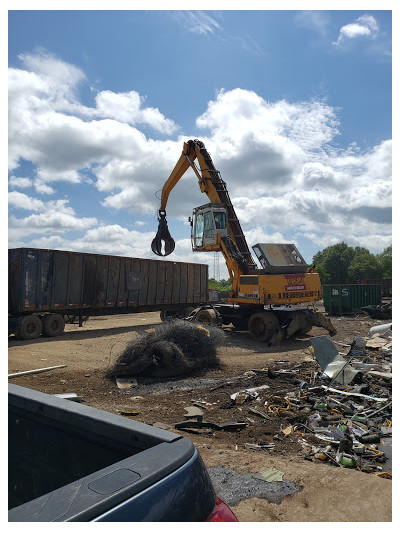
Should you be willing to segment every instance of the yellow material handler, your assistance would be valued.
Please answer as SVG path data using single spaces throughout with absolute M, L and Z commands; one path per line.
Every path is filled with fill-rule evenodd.
M 203 143 L 197 139 L 184 142 L 182 154 L 163 187 L 160 208 L 158 212 L 159 228 L 151 246 L 154 253 L 164 257 L 174 251 L 175 243 L 169 232 L 166 217 L 166 207 L 170 193 L 190 166 L 197 177 L 200 190 L 208 196 L 209 203 L 193 209 L 193 215 L 190 219 L 191 227 L 192 251 L 211 252 L 221 251 L 226 263 L 232 286 L 226 304 L 219 303 L 212 306 L 194 310 L 189 318 L 204 322 L 230 324 L 241 330 L 249 330 L 253 338 L 266 342 L 270 345 L 278 345 L 284 338 L 306 333 L 314 326 L 323 327 L 332 336 L 336 334 L 335 328 L 324 314 L 316 311 L 314 302 L 322 298 L 319 274 L 307 265 L 294 244 L 274 244 L 262 243 L 252 246 L 262 268 L 257 268 L 229 196 L 226 186 Z M 195 165 L 196 158 L 199 168 Z

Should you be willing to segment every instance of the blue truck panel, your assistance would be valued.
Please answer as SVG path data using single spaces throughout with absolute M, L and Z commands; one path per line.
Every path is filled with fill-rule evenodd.
M 192 442 L 185 437 L 94 408 L 9 383 L 9 522 L 35 521 L 46 522 L 55 521 L 202 521 L 208 517 L 215 505 L 216 497 L 211 481 L 200 457 Z

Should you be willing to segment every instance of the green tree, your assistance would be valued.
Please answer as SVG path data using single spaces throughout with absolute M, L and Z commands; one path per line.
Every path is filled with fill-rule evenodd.
M 349 266 L 348 271 L 348 281 L 355 283 L 361 279 L 380 279 L 382 276 L 382 267 L 380 262 L 378 258 L 367 250 L 363 248 L 363 250 L 356 253 L 352 261 Z
M 223 280 L 218 281 L 211 277 L 208 281 L 208 285 L 209 289 L 224 291 L 231 290 L 231 284 L 230 280 L 226 280 L 222 279 Z
M 320 277 L 321 284 L 325 285 L 330 283 L 331 277 L 324 266 L 320 263 L 321 264 L 316 264 L 316 270 L 318 273 Z
M 341 242 L 316 253 L 312 259 L 320 276 L 322 284 L 333 283 L 355 283 L 360 279 L 371 279 L 392 278 L 392 246 L 387 247 L 381 254 L 373 255 L 367 248 L 357 246 L 353 248 L 349 246 L 345 243 Z
M 339 284 L 348 282 L 348 269 L 356 253 L 354 248 L 349 246 L 344 242 L 343 242 L 329 246 L 320 252 L 317 253 L 313 258 L 313 262 L 316 266 L 317 271 L 322 273 L 324 278 L 330 282 L 328 283 L 339 283 Z M 327 281 L 320 280 L 324 283 Z
M 392 245 L 388 246 L 390 247 L 385 248 L 385 250 L 381 253 L 383 254 L 378 254 L 376 257 L 380 263 L 382 271 L 382 277 L 385 278 L 392 278 Z

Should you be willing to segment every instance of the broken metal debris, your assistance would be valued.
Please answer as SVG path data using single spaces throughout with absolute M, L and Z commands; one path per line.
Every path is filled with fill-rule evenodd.
M 140 414 L 140 412 L 136 410 L 123 410 L 119 411 L 120 415 L 125 416 L 135 416 Z
M 275 446 L 276 445 L 272 443 L 268 444 L 260 444 L 248 443 L 244 443 L 244 447 L 247 449 L 259 450 L 266 449 L 273 449 Z
M 234 393 L 230 395 L 232 401 L 237 404 L 241 404 L 248 400 L 258 399 L 259 395 L 259 391 L 264 390 L 269 388 L 269 385 L 265 384 L 258 387 L 249 388 Z
M 137 379 L 129 377 L 127 378 L 116 378 L 116 383 L 118 388 L 121 389 L 129 389 L 138 385 Z
M 307 460 L 332 466 L 357 470 L 391 479 L 392 391 L 392 366 L 391 331 L 387 328 L 369 338 L 356 336 L 351 343 L 333 343 L 329 337 L 312 338 L 309 350 L 310 356 L 295 365 L 285 361 L 272 361 L 267 368 L 251 369 L 240 376 L 206 378 L 194 381 L 186 379 L 177 386 L 175 382 L 167 382 L 167 386 L 176 392 L 191 395 L 173 403 L 192 403 L 191 407 L 181 407 L 187 412 L 181 417 L 186 419 L 172 424 L 175 430 L 194 433 L 211 438 L 219 438 L 218 431 L 236 432 L 232 445 L 235 450 L 244 449 L 254 453 L 273 454 L 287 454 L 286 450 L 293 447 Z M 370 347 L 368 342 L 376 338 L 384 340 L 385 350 Z M 200 389 L 200 381 L 204 396 L 192 396 L 192 391 Z M 229 413 L 230 422 L 224 419 L 224 413 Z M 143 385 L 139 385 L 137 391 L 141 394 Z M 205 411 L 207 419 L 202 418 Z
M 324 374 L 331 379 L 331 383 L 338 381 L 342 384 L 348 384 L 355 380 L 359 373 L 359 372 L 350 365 L 350 360 L 345 358 L 339 353 L 330 337 L 326 336 L 311 338 L 311 343 L 313 347 L 316 358 Z
M 271 419 L 270 418 L 267 414 L 263 412 L 253 408 L 249 408 L 249 412 L 250 412 L 267 420 Z
M 203 410 L 198 407 L 194 406 L 189 406 L 191 407 L 185 407 L 186 413 L 184 416 L 187 418 L 191 419 L 195 417 L 202 416 L 203 416 L 204 413 Z
M 377 319 L 388 319 L 392 318 L 392 301 L 386 303 L 377 305 L 372 305 L 361 307 L 361 311 L 362 311 L 370 317 Z
M 175 426 L 176 429 L 190 429 L 195 428 L 199 429 L 206 428 L 217 430 L 230 431 L 236 431 L 244 428 L 249 425 L 245 422 L 233 422 L 219 423 L 211 422 L 203 420 L 201 416 L 194 419 L 191 419 L 176 423 Z
M 64 368 L 68 365 L 58 365 L 56 366 L 55 366 L 43 368 L 31 370 L 18 372 L 10 374 L 8 374 L 8 378 L 10 379 L 11 378 L 36 374 L 49 371 L 56 369 Z
M 58 394 L 54 394 L 54 396 L 64 399 L 71 400 L 69 401 L 74 401 L 80 403 L 83 401 L 83 398 L 75 393 L 60 393 Z
M 329 336 L 311 339 L 311 352 L 314 362 L 304 362 L 287 369 L 251 369 L 256 375 L 249 379 L 267 380 L 272 388 L 249 387 L 230 395 L 233 408 L 244 410 L 246 403 L 258 401 L 258 408 L 248 406 L 248 412 L 259 416 L 258 420 L 252 420 L 252 426 L 271 423 L 278 418 L 283 420 L 280 431 L 282 438 L 274 434 L 274 440 L 296 440 L 305 451 L 304 459 L 344 468 L 355 469 L 391 479 L 391 464 L 385 465 L 390 452 L 390 440 L 392 428 L 391 373 L 391 347 L 386 351 L 369 348 L 367 338 L 355 337 L 351 344 L 342 344 L 348 353 L 339 353 Z M 265 450 L 276 454 L 277 447 L 261 442 L 244 442 L 244 448 L 256 451 Z M 276 388 L 281 379 L 283 384 L 279 395 Z M 257 391 L 257 395 L 250 396 L 251 389 Z M 385 343 L 391 342 L 391 338 L 385 337 Z

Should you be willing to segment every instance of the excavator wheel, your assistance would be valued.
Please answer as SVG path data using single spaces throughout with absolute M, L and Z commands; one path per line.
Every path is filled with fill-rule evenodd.
M 248 328 L 252 337 L 256 340 L 265 342 L 272 341 L 280 329 L 279 321 L 276 316 L 272 313 L 267 311 L 255 313 L 249 318 Z

